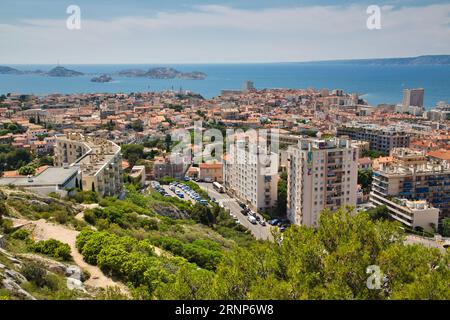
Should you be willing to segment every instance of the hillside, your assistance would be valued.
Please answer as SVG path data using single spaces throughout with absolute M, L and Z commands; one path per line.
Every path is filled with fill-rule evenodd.
M 298 299 L 450 299 L 450 269 L 449 264 L 450 252 L 441 253 L 438 249 L 405 244 L 405 234 L 398 224 L 385 219 L 382 208 L 354 215 L 351 208 L 321 212 L 319 229 L 292 226 L 282 235 L 274 231 L 275 241 L 256 241 L 243 229 L 235 224 L 227 212 L 212 203 L 210 207 L 195 205 L 176 198 L 166 198 L 150 190 L 145 195 L 128 186 L 128 196 L 123 200 L 108 198 L 99 199 L 93 192 L 82 192 L 72 199 L 57 199 L 50 197 L 41 197 L 15 189 L 3 188 L 0 197 L 0 232 L 4 234 L 0 256 L 0 296 L 4 299 L 130 299 L 223 299 L 227 300 Z M 382 290 L 372 290 L 367 287 L 367 266 L 378 266 L 383 274 Z M 115 283 L 127 283 L 126 293 L 106 285 L 96 287 L 91 284 L 98 276 L 92 270 L 96 270 Z M 74 275 L 80 279 L 70 279 Z

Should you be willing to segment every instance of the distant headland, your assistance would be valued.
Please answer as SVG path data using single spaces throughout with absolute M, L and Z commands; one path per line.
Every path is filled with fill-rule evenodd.
M 325 64 L 341 64 L 352 65 L 381 65 L 379 66 L 388 65 L 406 65 L 410 66 L 419 65 L 450 65 L 450 55 L 424 55 L 416 57 L 394 58 L 388 58 L 366 59 L 355 59 L 333 60 L 316 61 L 300 62 L 298 63 Z

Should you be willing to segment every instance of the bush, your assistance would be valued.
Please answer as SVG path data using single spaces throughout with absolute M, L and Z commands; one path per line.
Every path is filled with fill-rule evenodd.
M 47 271 L 40 265 L 36 263 L 29 263 L 24 266 L 21 270 L 22 275 L 29 281 L 39 287 L 43 287 L 47 283 L 46 279 Z
M 54 239 L 44 241 L 40 241 L 30 245 L 29 248 L 30 251 L 47 255 L 62 260 L 67 261 L 71 259 L 71 250 L 69 245 Z
M 29 238 L 29 232 L 27 230 L 23 229 L 19 229 L 11 234 L 11 237 L 15 239 L 21 240 L 25 240 Z

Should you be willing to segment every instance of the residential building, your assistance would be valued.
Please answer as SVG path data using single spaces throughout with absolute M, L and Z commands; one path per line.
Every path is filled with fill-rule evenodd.
M 370 149 L 382 152 L 387 155 L 389 155 L 390 151 L 395 148 L 408 147 L 410 143 L 410 135 L 402 130 L 400 130 L 395 126 L 384 127 L 370 124 L 343 125 L 337 129 L 337 136 L 347 136 L 353 140 L 362 140 L 370 142 Z
M 450 215 L 450 166 L 448 162 L 442 161 L 430 161 L 423 153 L 407 149 L 397 149 L 392 152 L 393 161 L 388 164 L 381 164 L 379 168 L 373 173 L 372 191 L 370 195 L 370 200 L 375 204 L 388 200 L 394 197 L 410 200 L 427 200 L 430 205 L 440 210 L 440 218 Z
M 202 163 L 200 164 L 199 165 L 199 174 L 198 178 L 202 181 L 211 182 L 217 182 L 222 183 L 223 181 L 223 167 L 222 163 Z
M 165 177 L 170 177 L 175 179 L 180 180 L 184 178 L 188 168 L 188 165 L 181 156 L 173 154 L 169 157 L 163 157 L 165 156 L 155 157 L 153 169 L 155 179 L 161 179 Z
M 440 210 L 431 206 L 426 200 L 414 200 L 400 199 L 395 197 L 387 198 L 375 194 L 370 198 L 373 204 L 381 206 L 386 206 L 392 218 L 413 229 L 419 227 L 429 232 L 434 232 L 438 225 Z
M 236 135 L 232 138 L 236 142 L 231 145 L 229 153 L 224 157 L 223 172 L 223 176 L 224 185 L 228 192 L 247 204 L 254 210 L 258 210 L 263 211 L 275 206 L 277 200 L 278 168 L 278 155 L 272 152 L 268 152 L 267 149 L 260 145 L 251 137 L 244 135 Z M 265 140 L 263 144 L 268 143 Z
M 97 192 L 103 196 L 116 196 L 121 193 L 123 185 L 123 181 L 121 164 L 122 160 L 120 147 L 114 143 L 105 139 L 86 136 L 76 132 L 68 132 L 63 136 L 56 137 L 55 158 L 55 166 L 63 167 L 68 165 L 80 167 L 82 172 L 82 184 L 81 186 L 83 190 L 92 190 Z
M 146 169 L 144 165 L 138 166 L 139 165 L 135 165 L 131 170 L 130 174 L 129 175 L 135 182 L 139 183 L 140 188 L 145 186 L 146 178 Z
M 294 224 L 317 227 L 321 210 L 326 209 L 335 210 L 344 205 L 357 206 L 357 194 L 358 148 L 352 145 L 351 140 L 335 138 L 331 140 L 309 139 L 301 140 L 298 145 L 289 147 L 288 170 L 288 179 L 287 214 L 290 221 Z

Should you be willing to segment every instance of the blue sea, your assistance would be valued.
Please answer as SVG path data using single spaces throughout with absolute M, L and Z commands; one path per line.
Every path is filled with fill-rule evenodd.
M 43 95 L 53 93 L 80 93 L 161 91 L 171 89 L 179 89 L 190 90 L 209 98 L 216 96 L 224 89 L 241 89 L 245 80 L 252 80 L 258 89 L 271 88 L 315 88 L 342 89 L 347 92 L 357 92 L 372 105 L 383 103 L 395 104 L 402 101 L 402 89 L 407 88 L 425 88 L 425 104 L 427 108 L 432 108 L 439 101 L 450 103 L 450 66 L 392 66 L 309 63 L 275 63 L 271 64 L 232 64 L 164 65 L 64 65 L 64 67 L 85 73 L 84 77 L 58 78 L 33 75 L 0 75 L 0 95 L 11 92 L 28 93 Z M 172 67 L 184 72 L 199 71 L 206 73 L 208 77 L 204 80 L 158 80 L 143 78 L 130 78 L 113 76 L 114 81 L 109 83 L 94 83 L 89 80 L 96 74 L 111 74 L 121 70 L 133 68 L 146 69 L 160 66 L 165 67 Z M 20 70 L 34 70 L 38 69 L 47 71 L 54 67 L 50 65 L 9 65 Z

